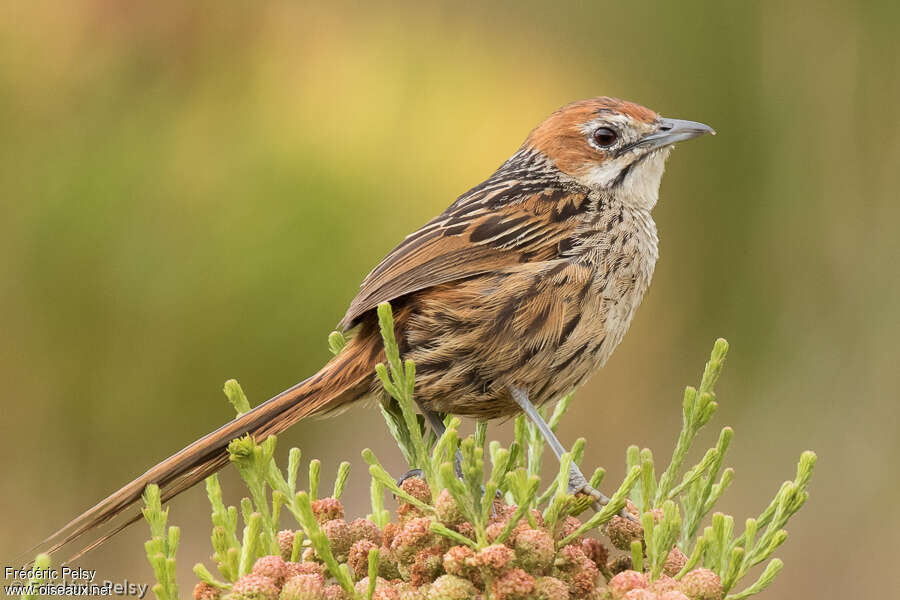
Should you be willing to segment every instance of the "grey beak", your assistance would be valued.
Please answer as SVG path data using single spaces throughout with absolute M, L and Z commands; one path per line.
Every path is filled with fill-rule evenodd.
M 651 148 L 657 148 L 698 137 L 707 134 L 715 135 L 716 131 L 706 124 L 686 120 L 661 118 L 659 127 L 657 131 L 644 137 L 636 144 L 642 146 L 648 146 Z

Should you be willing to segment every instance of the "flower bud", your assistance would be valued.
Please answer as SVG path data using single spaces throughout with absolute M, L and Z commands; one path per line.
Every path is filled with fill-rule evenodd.
M 375 592 L 371 600 L 399 600 L 399 594 L 388 581 L 380 577 L 376 578 Z M 365 577 L 356 583 L 355 589 L 359 593 L 364 595 L 367 594 L 369 583 L 369 578 Z
M 632 590 L 639 589 L 646 589 L 648 585 L 646 574 L 631 570 L 621 571 L 609 581 L 608 588 L 614 600 L 619 600 L 624 598 L 625 594 Z
M 626 551 L 630 551 L 632 541 L 643 539 L 643 527 L 638 523 L 629 519 L 616 515 L 606 524 L 604 532 L 610 540 L 613 546 L 620 550 Z
M 719 578 L 713 571 L 703 568 L 697 568 L 687 573 L 681 580 L 681 591 L 692 600 L 721 600 L 724 594 L 721 582 Z
M 521 569 L 515 568 L 505 573 L 493 581 L 493 595 L 498 600 L 532 600 L 536 582 L 533 577 Z
M 271 578 L 261 575 L 251 573 L 240 577 L 233 585 L 231 595 L 248 600 L 277 600 L 279 596 L 279 589 Z
M 312 511 L 318 523 L 321 524 L 331 520 L 340 519 L 344 519 L 344 512 L 343 507 L 340 501 L 334 498 L 322 498 L 311 503 Z
M 410 477 L 404 481 L 400 486 L 400 488 L 409 495 L 426 504 L 431 504 L 432 497 L 430 488 L 424 480 L 418 477 Z
M 553 575 L 566 582 L 569 587 L 570 594 L 577 597 L 589 594 L 595 589 L 599 571 L 597 567 L 584 553 L 579 545 L 569 544 L 558 551 L 554 566 Z
M 281 557 L 286 561 L 290 560 L 292 553 L 295 536 L 295 532 L 292 530 L 282 530 L 277 533 L 277 539 Z
M 474 556 L 474 564 L 480 568 L 485 569 L 493 575 L 497 575 L 510 566 L 514 557 L 513 551 L 504 545 L 500 544 L 493 544 L 481 550 Z
M 691 600 L 680 591 L 676 590 L 671 590 L 658 595 L 659 600 Z
M 222 592 L 222 590 L 204 582 L 200 582 L 193 588 L 193 600 L 218 600 Z
M 470 523 L 466 521 L 460 524 L 455 527 L 456 531 L 462 535 L 474 541 L 476 538 L 476 534 L 474 528 Z
M 324 579 L 321 575 L 313 574 L 306 574 L 304 575 L 295 575 L 286 581 L 281 591 L 280 600 L 326 600 L 325 592 Z
M 543 572 L 551 566 L 555 557 L 556 551 L 554 541 L 547 532 L 541 529 L 529 529 L 521 532 L 516 536 L 515 545 L 516 561 L 522 568 L 531 573 Z
M 370 551 L 379 547 L 375 544 L 368 540 L 363 539 L 353 543 L 348 553 L 347 563 L 351 570 L 356 576 L 357 580 L 368 575 L 369 555 Z
M 392 542 L 395 537 L 402 529 L 401 525 L 395 522 L 388 522 L 384 527 L 382 531 L 382 544 L 388 547 L 392 546 Z
M 299 575 L 318 575 L 324 578 L 325 568 L 321 563 L 309 561 L 307 562 L 285 562 L 285 579 L 289 579 L 294 576 Z
M 667 575 L 663 574 L 656 580 L 649 584 L 649 589 L 658 594 L 661 594 L 670 591 L 679 590 L 679 582 Z
M 504 530 L 506 523 L 498 521 L 492 523 L 487 526 L 485 531 L 488 541 L 493 543 L 497 540 Z M 510 543 L 508 538 L 504 543 Z
M 438 520 L 446 526 L 451 527 L 462 523 L 465 519 L 456 502 L 448 490 L 444 489 L 438 495 L 434 504 Z
M 440 545 L 434 545 L 421 550 L 416 554 L 412 565 L 409 569 L 410 577 L 410 581 L 413 585 L 418 587 L 432 582 L 443 573 L 443 551 Z
M 567 516 L 564 520 L 560 529 L 559 541 L 560 540 L 564 539 L 576 531 L 582 524 L 580 520 L 573 516 Z M 580 544 L 582 538 L 575 538 L 573 542 Z
M 393 585 L 399 596 L 399 600 L 428 600 L 428 595 L 432 585 L 427 585 L 416 588 L 412 586 L 409 582 L 395 581 Z
M 346 592 L 340 585 L 336 584 L 326 585 L 324 589 L 325 596 L 325 600 L 350 600 Z
M 541 577 L 536 579 L 535 583 L 534 596 L 535 600 L 569 600 L 569 592 L 567 584 L 556 577 Z
M 423 549 L 431 544 L 434 536 L 430 529 L 430 525 L 431 521 L 427 518 L 422 517 L 409 520 L 391 542 L 391 550 L 395 555 L 399 563 L 405 563 L 410 561 L 418 551 Z
M 285 567 L 285 563 L 281 556 L 275 555 L 269 555 L 258 558 L 252 569 L 252 573 L 268 577 L 273 580 L 276 585 L 280 586 L 284 581 L 287 573 Z
M 335 519 L 324 522 L 320 528 L 327 538 L 333 554 L 337 557 L 346 557 L 352 543 L 348 524 L 342 519 Z
M 677 547 L 673 547 L 667 556 L 663 568 L 663 573 L 672 577 L 678 574 L 685 565 L 687 561 L 686 555 Z
M 459 577 L 470 578 L 475 570 L 474 551 L 467 546 L 453 546 L 443 555 L 443 566 L 446 572 Z
M 380 548 L 379 561 L 379 575 L 388 580 L 400 579 L 401 575 L 399 571 L 399 567 L 398 562 L 393 552 L 387 547 L 383 546 Z
M 376 545 L 382 545 L 382 532 L 375 523 L 367 519 L 359 518 L 349 522 L 349 529 L 351 540 L 354 542 L 365 539 Z
M 427 600 L 473 600 L 477 597 L 478 593 L 474 585 L 466 579 L 453 575 L 446 574 L 438 577 L 430 587 L 427 596 Z

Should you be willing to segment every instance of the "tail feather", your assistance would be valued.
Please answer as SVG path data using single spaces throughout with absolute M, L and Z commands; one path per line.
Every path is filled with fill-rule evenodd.
M 228 464 L 227 446 L 231 440 L 249 433 L 258 441 L 281 432 L 308 416 L 332 411 L 340 406 L 358 399 L 367 394 L 377 352 L 365 347 L 358 335 L 345 350 L 315 375 L 283 392 L 203 437 L 150 469 L 71 521 L 37 546 L 52 554 L 131 509 L 136 509 L 124 521 L 115 525 L 111 530 L 82 548 L 69 561 L 74 560 L 102 544 L 140 518 L 140 512 L 136 507 L 146 486 L 152 483 L 159 485 L 164 502 L 186 490 Z

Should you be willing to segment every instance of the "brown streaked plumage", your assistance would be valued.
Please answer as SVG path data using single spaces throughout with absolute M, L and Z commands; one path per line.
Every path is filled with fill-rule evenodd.
M 335 412 L 353 401 L 382 394 L 373 369 L 384 357 L 374 309 L 382 302 L 392 302 L 401 351 L 417 364 L 416 398 L 425 411 L 491 418 L 512 415 L 520 410 L 510 391 L 519 390 L 538 406 L 571 391 L 606 361 L 623 336 L 651 280 L 657 256 L 657 233 L 650 212 L 655 205 L 664 162 L 673 143 L 713 131 L 703 124 L 662 118 L 638 104 L 602 97 L 573 103 L 556 111 L 530 133 L 523 146 L 488 179 L 459 197 L 446 211 L 406 238 L 367 276 L 340 325 L 356 332 L 342 353 L 311 377 L 173 455 L 77 518 L 45 541 L 52 552 L 133 507 L 148 483 L 159 483 L 165 501 L 227 464 L 226 446 L 231 439 L 250 432 L 258 440 L 283 431 L 306 416 Z M 95 547 L 138 517 L 134 515 L 86 548 Z

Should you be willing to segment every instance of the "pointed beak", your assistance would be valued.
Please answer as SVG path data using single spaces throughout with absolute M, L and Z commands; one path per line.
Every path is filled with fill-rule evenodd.
M 716 131 L 706 124 L 686 120 L 662 118 L 658 129 L 640 140 L 637 145 L 654 149 L 691 139 L 707 134 L 715 135 Z

